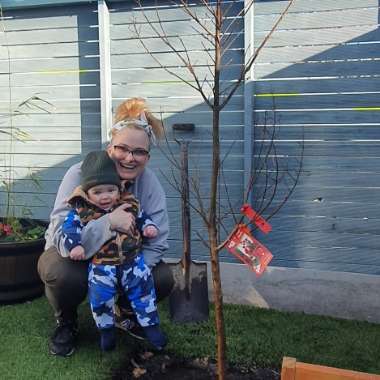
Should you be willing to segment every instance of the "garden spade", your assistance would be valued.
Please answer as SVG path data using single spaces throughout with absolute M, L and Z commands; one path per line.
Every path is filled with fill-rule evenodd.
M 178 263 L 170 264 L 174 279 L 174 287 L 172 292 L 169 297 L 169 303 L 171 319 L 175 322 L 200 322 L 208 319 L 209 313 L 208 285 L 207 280 L 207 263 L 198 263 L 191 260 L 191 228 L 190 217 L 189 194 L 188 159 L 188 142 L 180 141 L 181 166 L 181 197 L 183 248 L 183 253 L 182 258 Z

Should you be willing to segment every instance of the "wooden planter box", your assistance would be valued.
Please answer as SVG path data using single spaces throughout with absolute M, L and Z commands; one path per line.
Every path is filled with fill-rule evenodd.
M 45 241 L 44 237 L 36 240 L 13 242 L 0 241 L 0 304 L 8 304 L 26 301 L 42 295 L 44 291 L 44 286 L 37 272 L 37 262 L 44 249 Z M 47 222 L 39 220 L 33 222 L 36 222 L 43 227 L 47 227 Z M 26 225 L 28 225 L 28 221 L 25 220 Z M 0 222 L 4 219 L 0 218 Z M 25 219 L 21 219 L 22 223 Z
M 296 358 L 284 357 L 282 363 L 281 380 L 380 380 L 380 375 L 370 374 L 366 373 L 318 365 L 309 364 L 301 362 L 297 362 Z

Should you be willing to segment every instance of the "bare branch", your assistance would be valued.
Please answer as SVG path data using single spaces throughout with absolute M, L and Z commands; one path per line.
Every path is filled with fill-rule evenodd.
M 180 2 L 183 6 L 184 11 L 203 29 L 206 34 L 212 38 L 214 37 L 214 32 L 210 31 L 201 21 L 195 13 L 191 11 L 188 5 L 184 0 L 180 0 Z M 207 3 L 203 1 L 204 5 L 208 8 L 209 8 Z M 199 32 L 197 29 L 196 31 L 199 33 Z
M 240 84 L 245 78 L 246 73 L 250 70 L 253 64 L 257 58 L 260 52 L 274 32 L 281 21 L 287 13 L 291 5 L 293 4 L 294 0 L 290 0 L 285 10 L 281 14 L 279 18 L 259 46 L 255 51 L 255 52 L 241 71 L 240 76 L 235 86 L 227 96 L 220 106 L 222 110 L 236 91 Z
M 208 250 L 210 247 L 208 243 L 199 232 L 200 231 L 196 231 L 195 233 L 201 241 L 205 246 Z

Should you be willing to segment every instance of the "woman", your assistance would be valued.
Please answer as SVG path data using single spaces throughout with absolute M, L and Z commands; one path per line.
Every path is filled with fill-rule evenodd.
M 173 284 L 170 268 L 162 261 L 163 253 L 167 248 L 168 222 L 165 194 L 156 176 L 146 166 L 150 156 L 150 148 L 155 139 L 162 136 L 162 124 L 149 112 L 143 99 L 133 98 L 120 104 L 115 113 L 115 123 L 111 130 L 111 141 L 107 148 L 107 152 L 116 165 L 117 171 L 122 181 L 126 181 L 126 190 L 132 192 L 140 200 L 141 206 L 152 218 L 159 230 L 158 236 L 143 245 L 144 260 L 152 269 L 158 301 L 164 298 L 171 292 Z M 80 172 L 81 162 L 72 166 L 65 175 L 59 188 L 53 210 L 50 217 L 50 223 L 45 236 L 46 240 L 45 252 L 41 255 L 38 265 L 39 274 L 45 285 L 45 292 L 57 320 L 57 326 L 50 340 L 50 351 L 53 355 L 68 356 L 74 352 L 77 330 L 77 307 L 85 298 L 87 293 L 88 261 L 72 261 L 63 243 L 62 230 L 62 223 L 69 209 L 66 199 L 80 183 Z M 115 235 L 115 231 L 128 232 L 135 222 L 133 215 L 125 211 L 126 205 L 122 205 L 110 213 L 88 223 L 82 231 L 82 242 L 87 258 L 91 257 L 102 246 Z M 136 337 L 140 337 L 133 319 L 120 318 L 116 324 Z M 121 299 L 124 308 L 128 308 L 127 303 Z

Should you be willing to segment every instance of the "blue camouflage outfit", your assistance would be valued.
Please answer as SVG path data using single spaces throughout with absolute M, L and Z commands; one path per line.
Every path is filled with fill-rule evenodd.
M 127 202 L 132 206 L 126 210 L 136 215 L 136 229 L 130 234 L 123 234 L 118 232 L 115 237 L 106 243 L 94 256 L 89 266 L 89 299 L 94 319 L 99 329 L 106 329 L 114 326 L 114 310 L 115 296 L 119 289 L 125 292 L 130 300 L 132 308 L 136 314 L 139 323 L 142 327 L 159 324 L 159 320 L 156 305 L 156 296 L 150 268 L 145 263 L 144 258 L 140 251 L 142 240 L 140 231 L 148 225 L 155 225 L 148 215 L 138 210 L 138 200 L 130 193 L 125 193 L 121 203 Z M 69 201 L 70 205 L 75 205 L 66 218 L 63 225 L 63 231 L 66 247 L 70 250 L 81 244 L 80 233 L 86 223 L 107 213 L 107 211 L 101 209 L 91 203 L 82 189 L 78 186 Z
M 156 304 L 156 296 L 153 279 L 150 268 L 146 264 L 141 250 L 142 244 L 142 230 L 149 225 L 156 226 L 147 214 L 140 210 L 139 202 L 132 193 L 122 191 L 120 201 L 112 209 L 107 211 L 98 207 L 91 202 L 83 188 L 79 186 L 74 191 L 69 200 L 72 209 L 65 219 L 62 229 L 65 247 L 70 251 L 75 247 L 81 244 L 81 232 L 83 228 L 89 221 L 97 219 L 114 209 L 121 204 L 126 203 L 131 205 L 124 211 L 131 212 L 135 217 L 136 225 L 130 234 L 115 232 L 115 236 L 104 244 L 98 252 L 94 255 L 90 264 L 88 281 L 89 287 L 89 299 L 94 320 L 101 333 L 101 346 L 103 350 L 113 349 L 115 345 L 114 330 L 115 320 L 114 311 L 115 299 L 118 292 L 124 292 L 129 299 L 138 321 L 151 343 L 159 349 L 166 345 L 166 338 L 158 328 L 159 320 Z
M 115 299 L 118 289 L 123 290 L 128 297 L 130 301 L 139 323 L 143 327 L 157 325 L 159 322 L 156 306 L 156 297 L 153 283 L 153 279 L 149 268 L 145 263 L 142 255 L 137 255 L 132 261 L 119 265 L 109 265 L 91 264 L 89 267 L 89 298 L 94 319 L 98 328 L 103 329 L 112 328 L 114 325 L 114 309 Z

